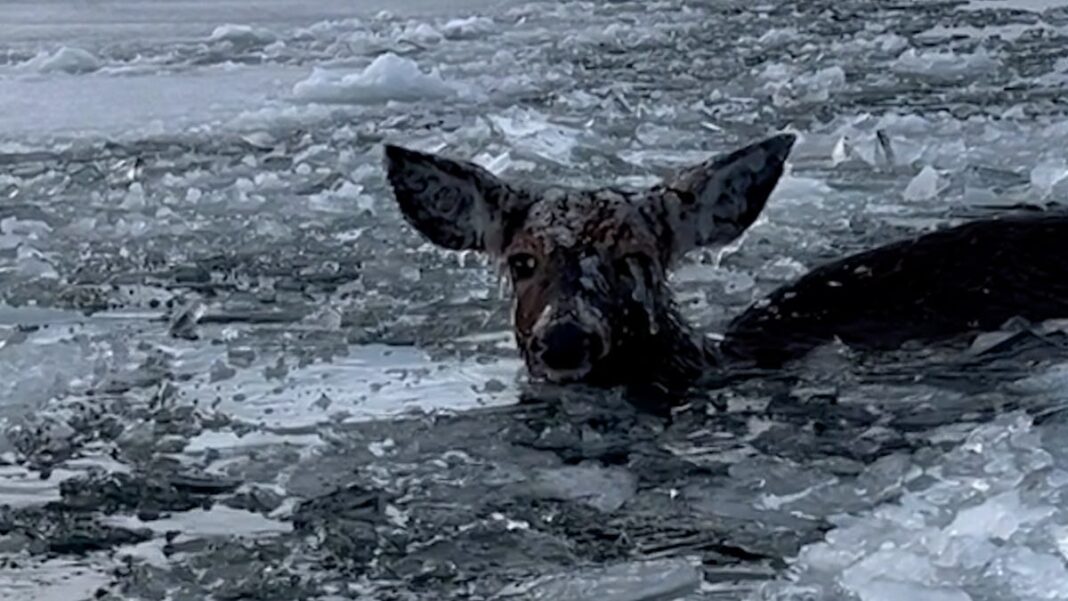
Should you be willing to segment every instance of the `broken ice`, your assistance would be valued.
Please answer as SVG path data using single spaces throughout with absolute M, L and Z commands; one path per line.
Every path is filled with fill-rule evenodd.
M 378 103 L 392 100 L 403 101 L 416 101 L 447 97 L 456 94 L 456 89 L 445 82 L 436 71 L 425 72 L 412 60 L 389 52 L 378 57 L 362 71 L 357 73 L 341 73 L 316 67 L 308 78 L 297 83 L 293 89 L 294 98 L 310 102 L 349 104 Z

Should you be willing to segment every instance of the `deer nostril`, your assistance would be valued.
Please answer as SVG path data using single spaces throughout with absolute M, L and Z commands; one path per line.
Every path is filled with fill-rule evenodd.
M 546 333 L 541 340 L 544 349 L 541 353 L 541 359 L 547 367 L 557 370 L 572 370 L 581 368 L 587 365 L 591 357 L 595 357 L 600 355 L 602 344 L 599 338 L 574 323 L 563 323 L 552 327 Z

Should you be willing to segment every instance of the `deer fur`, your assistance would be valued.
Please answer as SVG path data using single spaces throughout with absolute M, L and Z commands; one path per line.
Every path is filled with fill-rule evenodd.
M 834 338 L 862 348 L 891 348 L 909 339 L 934 339 L 996 326 L 1016 315 L 1034 319 L 1068 316 L 1068 217 L 1043 215 L 984 220 L 884 246 L 827 264 L 770 294 L 730 323 L 721 346 L 713 346 L 679 316 L 666 274 L 688 251 L 732 242 L 756 221 L 782 174 L 796 137 L 783 133 L 688 168 L 648 189 L 577 189 L 504 181 L 478 165 L 387 144 L 385 151 L 388 180 L 405 219 L 428 240 L 445 249 L 484 251 L 507 267 L 514 292 L 513 323 L 517 343 L 531 376 L 559 383 L 574 382 L 609 386 L 622 385 L 672 393 L 686 390 L 712 362 L 723 368 L 743 366 L 777 367 Z

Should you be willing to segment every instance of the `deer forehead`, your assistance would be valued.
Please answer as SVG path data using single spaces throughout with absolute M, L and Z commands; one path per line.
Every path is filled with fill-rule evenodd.
M 549 190 L 529 210 L 523 225 L 521 237 L 535 243 L 539 250 L 548 254 L 557 250 L 572 251 L 592 248 L 603 251 L 618 250 L 624 251 L 644 247 L 654 250 L 656 236 L 654 227 L 638 209 L 644 198 L 639 194 L 613 190 L 581 191 Z

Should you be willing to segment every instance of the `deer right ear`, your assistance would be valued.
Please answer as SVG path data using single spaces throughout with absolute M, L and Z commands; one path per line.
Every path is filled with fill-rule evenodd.
M 517 210 L 524 209 L 528 203 L 525 198 L 484 168 L 472 163 L 453 160 L 392 145 L 385 145 L 385 153 L 388 179 L 402 213 L 408 223 L 434 244 L 452 250 L 479 250 L 499 252 L 503 245 L 505 220 Z

